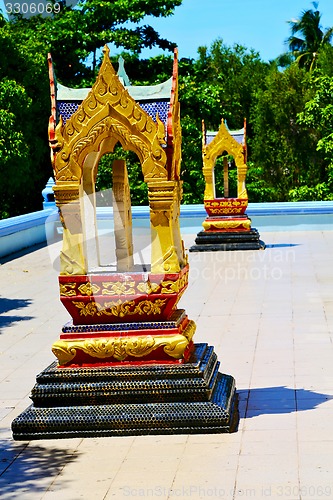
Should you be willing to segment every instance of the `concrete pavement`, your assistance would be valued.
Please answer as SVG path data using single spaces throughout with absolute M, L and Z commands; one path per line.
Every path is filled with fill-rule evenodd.
M 10 428 L 12 420 L 30 404 L 29 396 L 37 374 L 55 360 L 50 348 L 69 316 L 59 300 L 56 269 L 52 266 L 58 249 L 42 248 L 4 261 L 0 267 L 0 499 L 40 500 L 119 499 L 127 498 L 198 499 L 217 498 L 234 499 L 249 498 L 290 499 L 333 499 L 333 230 L 320 231 L 320 225 L 316 231 L 293 231 L 259 232 L 268 247 L 263 251 L 190 253 L 190 284 L 179 304 L 198 325 L 194 340 L 213 344 L 221 364 L 220 371 L 232 375 L 236 380 L 240 403 L 240 422 L 238 432 L 231 434 L 120 437 L 13 442 Z M 194 243 L 195 234 L 187 231 L 184 238 L 187 249 Z

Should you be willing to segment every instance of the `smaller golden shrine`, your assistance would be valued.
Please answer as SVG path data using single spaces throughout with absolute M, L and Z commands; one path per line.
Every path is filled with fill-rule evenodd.
M 116 74 L 109 58 L 109 49 L 105 47 L 103 61 L 96 81 L 91 89 L 68 89 L 56 83 L 51 57 L 49 63 L 52 115 L 49 124 L 49 135 L 55 180 L 54 193 L 63 229 L 59 282 L 60 298 L 71 318 L 63 327 L 52 347 L 56 360 L 38 376 L 31 394 L 33 404 L 12 422 L 13 435 L 16 440 L 121 435 L 230 432 L 237 428 L 238 416 L 235 382 L 232 376 L 219 373 L 219 362 L 212 346 L 192 343 L 196 325 L 177 304 L 187 288 L 189 267 L 180 232 L 179 219 L 182 184 L 180 177 L 181 147 L 180 108 L 178 100 L 178 59 L 175 50 L 172 77 L 166 82 L 150 87 L 131 87 L 122 67 L 121 74 Z M 113 180 L 113 215 L 116 268 L 101 262 L 96 212 L 95 182 L 101 157 L 114 149 L 118 142 L 124 149 L 136 152 L 148 190 L 150 221 L 150 256 L 143 269 L 135 263 L 133 247 L 130 187 L 125 160 L 118 159 L 113 162 L 110 174 Z
M 195 245 L 191 247 L 189 251 L 204 251 L 258 249 L 264 248 L 264 243 L 260 241 L 258 231 L 251 227 L 251 220 L 246 214 L 248 203 L 248 197 L 246 188 L 247 158 L 246 133 L 246 120 L 244 120 L 244 126 L 241 130 L 230 131 L 222 119 L 218 132 L 206 132 L 204 121 L 202 121 L 202 145 L 203 173 L 205 181 L 204 206 L 208 216 L 203 223 L 204 230 L 199 233 L 195 241 Z M 217 158 L 223 155 L 223 173 L 224 197 L 220 198 L 216 197 L 215 178 L 215 169 Z M 228 155 L 233 157 L 237 170 L 237 197 L 229 197 L 229 166 Z

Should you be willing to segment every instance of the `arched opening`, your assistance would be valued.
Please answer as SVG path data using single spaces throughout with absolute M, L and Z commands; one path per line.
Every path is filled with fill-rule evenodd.
M 119 143 L 124 151 L 132 151 L 137 155 L 141 168 L 141 186 L 147 185 L 150 217 L 151 254 L 149 259 L 151 272 L 155 274 L 178 272 L 187 265 L 184 249 L 180 234 L 179 217 L 181 193 L 181 185 L 179 181 L 181 132 L 178 126 L 178 103 L 177 99 L 176 70 L 172 78 L 172 88 L 168 84 L 167 89 L 171 94 L 167 128 L 157 115 L 155 120 L 148 114 L 124 87 L 115 73 L 106 49 L 103 62 L 96 82 L 73 114 L 64 121 L 61 114 L 56 127 L 51 119 L 49 132 L 53 153 L 53 162 L 56 180 L 54 189 L 63 227 L 63 244 L 60 261 L 60 274 L 64 276 L 73 275 L 85 275 L 100 267 L 101 261 L 96 214 L 96 180 L 99 163 L 104 155 L 115 152 L 115 146 Z M 128 187 L 128 175 L 132 175 L 122 166 L 119 170 Z M 163 94 L 165 90 L 158 88 Z M 126 251 L 129 256 L 129 246 Z
M 133 232 L 132 215 L 132 205 L 148 203 L 148 188 L 143 176 L 141 164 L 137 155 L 131 150 L 124 150 L 119 142 L 113 147 L 113 141 L 106 139 L 101 144 L 99 152 L 88 153 L 83 165 L 82 186 L 83 193 L 82 200 L 83 227 L 87 273 L 150 271 L 150 261 L 150 240 L 150 228 L 136 228 Z M 134 203 L 130 187 L 130 179 L 136 181 L 138 188 L 135 193 Z
M 120 143 L 116 143 L 113 153 L 106 153 L 101 157 L 99 162 L 95 185 L 96 192 L 98 192 L 100 197 L 99 206 L 112 206 L 112 201 L 108 195 L 108 191 L 112 188 L 112 164 L 114 160 L 122 160 L 126 161 L 128 176 L 131 187 L 131 206 L 137 206 L 148 205 L 148 188 L 143 176 L 142 169 L 138 156 L 131 150 L 125 150 L 122 148 Z
M 226 150 L 217 158 L 214 169 L 215 188 L 216 198 L 237 198 L 237 168 L 233 156 L 228 154 Z

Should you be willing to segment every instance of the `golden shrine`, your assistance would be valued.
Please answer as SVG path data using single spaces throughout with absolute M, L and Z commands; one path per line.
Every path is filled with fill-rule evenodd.
M 33 404 L 12 423 L 14 440 L 81 436 L 134 435 L 141 434 L 230 432 L 236 429 L 238 416 L 234 378 L 219 372 L 219 362 L 212 346 L 192 343 L 196 325 L 177 305 L 187 287 L 189 267 L 180 232 L 179 219 L 182 184 L 180 177 L 181 147 L 180 107 L 178 100 L 178 59 L 175 51 L 172 77 L 167 82 L 149 87 L 131 87 L 123 70 L 116 74 L 109 57 L 109 49 L 105 47 L 103 61 L 96 81 L 91 89 L 69 89 L 56 83 L 51 56 L 49 62 L 52 113 L 49 124 L 49 136 L 55 180 L 54 193 L 63 229 L 63 242 L 60 257 L 60 299 L 71 317 L 52 346 L 56 361 L 38 375 L 31 396 Z M 104 265 L 100 261 L 96 209 L 95 184 L 99 161 L 103 155 L 114 150 L 117 143 L 137 154 L 148 189 L 150 215 L 151 257 L 144 270 L 138 268 L 133 257 L 130 187 L 125 160 L 115 160 L 112 166 L 113 190 L 113 217 L 116 259 L 116 270 Z
M 262 249 L 266 246 L 260 239 L 258 231 L 251 227 L 251 220 L 246 214 L 248 203 L 248 198 L 246 186 L 247 160 L 246 131 L 246 119 L 242 130 L 230 131 L 222 119 L 218 132 L 206 132 L 204 121 L 202 123 L 202 144 L 203 174 L 205 181 L 204 206 L 208 216 L 202 224 L 204 229 L 196 236 L 195 245 L 191 247 L 189 251 L 247 250 L 245 249 Z M 215 169 L 217 158 L 223 155 L 223 171 L 224 197 L 216 198 L 215 179 Z M 229 164 L 227 155 L 232 156 L 237 169 L 237 197 L 229 197 L 229 181 L 228 172 Z

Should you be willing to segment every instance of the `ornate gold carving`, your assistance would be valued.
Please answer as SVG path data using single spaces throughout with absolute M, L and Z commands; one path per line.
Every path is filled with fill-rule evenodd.
M 219 215 L 242 215 L 245 213 L 248 203 L 248 199 L 232 198 L 217 198 L 214 200 L 205 200 L 204 205 L 207 212 L 210 216 Z
M 162 147 L 161 133 L 158 126 L 149 115 L 142 110 L 121 83 L 113 68 L 109 58 L 109 49 L 105 46 L 104 53 L 104 58 L 96 81 L 88 95 L 64 126 L 61 119 L 55 131 L 57 153 L 54 162 L 56 181 L 80 180 L 82 176 L 82 168 L 83 160 L 91 151 L 98 151 L 101 143 L 105 138 L 112 135 L 116 138 L 113 145 L 119 140 L 124 148 L 134 150 L 138 155 L 142 164 L 142 170 L 146 181 L 153 178 L 166 178 L 166 155 Z
M 180 288 L 179 284 L 179 280 L 175 281 L 173 281 L 169 280 L 171 281 L 163 281 L 162 284 L 161 293 L 165 294 L 178 293 Z
M 90 281 L 79 286 L 78 289 L 81 295 L 87 295 L 89 296 L 97 294 L 100 290 L 100 288 L 99 286 L 95 284 L 91 284 Z
M 68 297 L 77 295 L 76 294 L 76 283 L 67 283 L 65 284 L 60 284 L 60 295 L 62 296 L 66 296 Z
M 162 309 L 167 299 L 158 299 L 154 301 L 147 300 L 137 303 L 133 301 L 122 302 L 120 299 L 117 301 L 106 302 L 102 305 L 96 302 L 91 302 L 87 303 L 75 301 L 72 302 L 78 310 L 79 308 L 80 315 L 85 316 L 100 316 L 104 315 L 122 317 L 133 315 L 156 315 L 161 314 Z
M 188 281 L 188 272 L 186 272 L 178 278 L 174 280 L 163 280 L 159 283 L 154 282 L 152 283 L 149 279 L 145 282 L 136 283 L 134 280 L 121 282 L 102 282 L 102 288 L 95 283 L 88 282 L 80 284 L 74 282 L 60 283 L 60 295 L 66 297 L 72 297 L 79 294 L 83 296 L 91 296 L 101 294 L 106 296 L 125 295 L 135 295 L 139 294 L 150 295 L 155 293 L 168 294 L 177 293 L 185 287 Z
M 101 306 L 95 302 L 89 302 L 85 304 L 84 302 L 76 302 L 78 301 L 74 302 L 73 303 L 78 310 L 79 308 L 80 314 L 80 315 L 85 316 L 91 316 L 100 315 L 103 313 L 100 313 L 100 308 Z
M 243 211 L 241 208 L 233 207 L 219 207 L 221 208 L 211 209 L 209 210 L 210 214 L 220 216 L 225 214 L 226 215 L 240 215 L 244 212 Z
M 55 195 L 56 205 L 60 207 L 65 204 L 73 203 L 74 202 L 78 202 L 80 194 L 79 187 L 79 183 L 73 183 L 69 182 L 65 184 L 55 185 L 53 186 L 53 190 Z
M 165 144 L 165 126 L 163 122 L 161 121 L 159 116 L 157 112 L 156 119 L 157 127 L 158 131 L 157 134 L 160 144 Z
M 168 134 L 168 147 L 172 150 L 171 164 L 170 179 L 179 179 L 180 175 L 181 159 L 181 149 L 182 137 L 180 117 L 180 104 L 178 100 L 178 50 L 175 48 L 174 55 L 174 60 L 172 82 L 172 87 L 170 103 L 170 109 L 167 126 Z
M 207 220 L 202 223 L 202 225 L 206 231 L 207 230 L 212 228 L 223 229 L 234 229 L 238 228 L 251 229 L 251 222 L 250 218 L 242 221 L 233 220 L 225 221 L 211 221 Z
M 188 281 L 188 273 L 185 273 L 185 274 L 175 281 L 169 280 L 163 281 L 161 284 L 161 293 L 164 294 L 178 293 L 187 285 Z
M 193 320 L 189 320 L 189 321 L 183 333 L 185 337 L 186 337 L 188 341 L 191 341 L 193 337 L 196 330 L 196 324 Z
M 182 185 L 180 181 L 181 143 L 180 110 L 178 99 L 177 51 L 175 55 L 169 114 L 167 121 L 167 134 L 164 125 L 157 115 L 155 122 L 128 93 L 119 80 L 110 61 L 108 47 L 104 51 L 104 58 L 96 82 L 75 113 L 64 124 L 61 117 L 56 128 L 52 132 L 53 165 L 56 179 L 55 194 L 64 228 L 63 248 L 61 254 L 61 274 L 87 275 L 100 263 L 97 256 L 94 260 L 91 256 L 89 238 L 94 238 L 96 254 L 98 256 L 98 236 L 90 229 L 96 227 L 87 222 L 88 216 L 95 220 L 96 208 L 94 201 L 90 205 L 85 201 L 86 195 L 94 195 L 94 187 L 99 159 L 104 154 L 113 150 L 118 141 L 124 149 L 136 152 L 141 163 L 144 179 L 148 185 L 151 218 L 152 246 L 151 273 L 178 273 L 187 263 L 179 226 L 180 201 L 182 196 Z M 113 166 L 114 192 L 119 220 L 115 228 L 117 265 L 121 260 L 123 268 L 117 267 L 118 273 L 131 269 L 132 244 L 130 234 L 131 221 L 129 187 L 124 162 L 119 162 Z M 126 282 L 106 283 L 95 285 L 77 283 L 77 290 L 83 295 L 101 294 L 106 296 L 131 295 L 140 292 L 149 295 L 159 290 L 163 294 L 179 293 L 183 288 L 184 277 L 175 282 L 166 279 L 163 284 Z M 113 315 L 121 317 L 136 314 L 159 314 L 166 300 L 159 299 L 154 301 L 136 302 L 132 301 L 124 302 L 86 303 L 78 301 L 74 303 L 82 315 L 89 316 Z M 67 287 L 61 289 L 61 294 L 72 298 L 74 290 Z
M 100 359 L 113 358 L 118 361 L 122 361 L 130 356 L 140 358 L 149 354 L 160 347 L 164 346 L 165 353 L 175 359 L 181 359 L 185 351 L 195 332 L 196 324 L 190 320 L 183 334 L 167 335 L 118 337 L 104 338 L 95 338 L 91 339 L 67 341 L 68 340 L 60 340 L 54 343 L 52 347 L 52 351 L 57 358 L 60 365 L 64 365 L 74 359 L 78 350 L 80 350 L 92 357 Z
M 131 295 L 135 294 L 135 283 L 136 282 L 133 281 L 129 282 L 103 282 L 103 287 L 102 294 L 105 295 Z
M 180 190 L 178 181 L 161 181 L 148 184 L 148 191 L 149 203 L 151 208 L 150 215 L 152 235 L 152 258 L 151 269 L 152 273 L 167 273 L 179 272 L 183 262 L 181 240 L 177 235 L 176 229 L 178 224 L 177 213 L 180 201 Z
M 205 201 L 205 206 L 212 207 L 240 207 L 247 206 L 247 200 L 241 199 L 233 199 L 223 198 L 221 199 L 217 199 L 209 201 Z
M 154 293 L 159 289 L 160 285 L 155 283 L 151 283 L 149 280 L 146 282 L 141 282 L 137 284 L 137 288 L 141 293 L 149 295 L 150 294 Z

